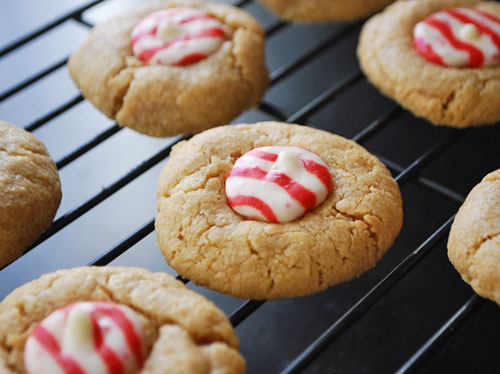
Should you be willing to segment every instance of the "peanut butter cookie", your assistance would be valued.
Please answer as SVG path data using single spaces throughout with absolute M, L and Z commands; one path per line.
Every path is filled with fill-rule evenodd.
M 203 297 L 187 289 L 184 285 L 167 274 L 150 272 L 139 268 L 83 267 L 54 272 L 21 286 L 5 298 L 0 304 L 0 373 L 34 373 L 41 374 L 58 372 L 85 373 L 146 373 L 237 374 L 245 372 L 245 363 L 238 351 L 238 340 L 226 316 L 210 302 Z
M 56 166 L 42 142 L 32 134 L 7 122 L 0 121 L 0 267 L 4 266 L 20 256 L 25 248 L 31 244 L 42 232 L 50 226 L 61 201 L 61 186 Z
M 226 126 L 206 131 L 175 146 L 159 180 L 156 225 L 158 243 L 165 258 L 179 273 L 197 283 L 234 296 L 257 299 L 269 299 L 307 295 L 355 277 L 374 266 L 392 244 L 402 225 L 402 203 L 399 188 L 387 169 L 378 159 L 354 142 L 333 134 L 303 126 L 264 122 L 251 125 Z M 243 205 L 246 210 L 237 210 Z
M 211 127 L 228 123 L 245 109 L 257 104 L 267 87 L 268 79 L 264 58 L 264 31 L 255 19 L 240 9 L 228 5 L 212 4 L 194 0 L 172 0 L 152 3 L 137 7 L 122 15 L 113 18 L 93 28 L 87 40 L 71 55 L 68 65 L 71 76 L 86 98 L 105 114 L 120 124 L 152 136 L 166 136 L 195 133 Z
M 434 124 L 452 126 L 461 128 L 493 123 L 500 120 L 500 17 L 500 3 L 475 0 L 422 0 L 416 1 L 400 0 L 369 20 L 364 26 L 359 40 L 358 55 L 362 69 L 370 81 L 386 95 L 394 99 L 417 116 L 425 118 Z
M 315 22 L 338 21 L 353 20 L 362 18 L 382 9 L 395 0 L 258 0 L 267 6 L 281 17 L 288 20 L 298 22 Z
M 471 285 L 475 292 L 500 304 L 500 169 L 485 176 L 481 182 L 472 189 L 458 212 L 451 228 L 448 243 L 448 255 L 450 260 L 462 277 L 464 281 Z

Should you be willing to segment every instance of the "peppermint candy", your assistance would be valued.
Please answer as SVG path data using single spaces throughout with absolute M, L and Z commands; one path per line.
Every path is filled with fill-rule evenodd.
M 52 313 L 36 326 L 26 341 L 24 353 L 25 368 L 28 374 L 122 374 L 130 374 L 138 372 L 143 365 L 144 341 L 142 335 L 141 323 L 138 317 L 130 308 L 112 303 L 104 302 L 79 302 L 59 309 Z
M 304 148 L 287 146 L 273 146 L 256 148 L 246 153 L 237 160 L 226 181 L 225 188 L 228 201 L 233 210 L 246 218 L 270 222 L 289 222 L 302 216 L 323 202 L 332 189 L 332 178 L 325 162 L 316 154 Z
M 494 16 L 478 9 L 458 8 L 453 8 L 434 13 L 417 24 L 414 29 L 413 45 L 417 52 L 429 61 L 443 66 L 466 67 L 473 67 L 492 66 L 500 64 L 500 20 Z
M 193 8 L 180 7 L 162 10 L 151 14 L 142 19 L 134 28 L 131 34 L 131 45 L 134 55 L 144 62 L 150 64 L 158 64 L 182 66 L 197 62 L 209 56 L 218 49 L 231 31 L 213 16 L 199 9 Z

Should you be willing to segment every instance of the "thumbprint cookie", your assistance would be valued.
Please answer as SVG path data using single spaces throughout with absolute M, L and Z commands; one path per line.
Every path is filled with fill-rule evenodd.
M 462 128 L 494 123 L 500 120 L 500 33 L 500 3 L 475 0 L 421 0 L 417 1 L 399 0 L 384 11 L 370 19 L 363 28 L 358 47 L 358 55 L 362 69 L 370 81 L 386 95 L 392 98 L 417 116 L 425 118 L 434 124 Z
M 220 127 L 206 131 L 176 145 L 160 176 L 157 197 L 156 231 L 160 248 L 168 263 L 183 276 L 201 285 L 241 298 L 270 299 L 307 295 L 358 276 L 375 265 L 393 243 L 401 228 L 403 216 L 401 195 L 398 186 L 385 166 L 357 143 L 327 132 L 298 125 L 265 122 Z
M 159 373 L 200 374 L 244 374 L 246 364 L 238 351 L 238 340 L 228 319 L 216 306 L 201 296 L 187 289 L 182 283 L 163 273 L 154 273 L 138 268 L 100 267 L 81 267 L 49 273 L 16 289 L 0 303 L 0 373 L 51 374 L 55 373 L 92 374 L 122 373 L 127 374 Z
M 177 1 L 171 0 L 142 5 L 94 27 L 85 42 L 72 53 L 68 65 L 71 76 L 85 97 L 107 116 L 116 120 L 120 125 L 129 127 L 146 134 L 159 137 L 195 133 L 219 125 L 227 124 L 244 110 L 257 104 L 267 88 L 268 76 L 264 60 L 264 32 L 258 22 L 245 12 L 236 7 L 193 0 Z

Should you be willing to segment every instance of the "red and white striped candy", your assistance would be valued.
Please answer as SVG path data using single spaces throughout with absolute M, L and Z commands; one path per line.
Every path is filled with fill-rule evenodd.
M 131 374 L 139 371 L 143 364 L 145 349 L 141 322 L 135 312 L 126 306 L 105 302 L 79 302 L 59 309 L 52 313 L 37 325 L 26 341 L 24 353 L 25 366 L 27 374 Z
M 473 67 L 492 66 L 500 64 L 500 20 L 494 16 L 481 10 L 464 8 L 453 8 L 434 13 L 417 24 L 414 29 L 413 45 L 418 53 L 431 62 L 445 66 L 464 67 Z
M 142 19 L 134 28 L 131 34 L 131 45 L 134 55 L 144 62 L 150 64 L 178 65 L 177 66 L 190 64 L 204 59 L 216 51 L 221 45 L 230 31 L 227 27 L 213 16 L 199 9 L 183 7 L 162 10 L 151 14 Z
M 256 148 L 246 153 L 236 161 L 226 181 L 225 189 L 227 198 L 230 205 L 235 211 L 246 218 L 270 222 L 289 222 L 300 217 L 324 201 L 332 188 L 332 178 L 325 162 L 316 154 L 304 148 L 288 146 L 272 146 Z

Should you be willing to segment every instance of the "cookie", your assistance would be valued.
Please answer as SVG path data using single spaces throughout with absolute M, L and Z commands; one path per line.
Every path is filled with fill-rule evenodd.
M 402 204 L 399 188 L 384 165 L 362 147 L 354 142 L 330 133 L 298 125 L 264 122 L 251 125 L 247 124 L 220 127 L 206 131 L 176 145 L 161 174 L 157 194 L 156 230 L 159 246 L 168 263 L 182 275 L 196 283 L 233 296 L 255 299 L 270 299 L 307 295 L 353 278 L 374 266 L 392 244 L 402 226 Z M 246 203 L 259 220 L 240 214 L 232 208 L 226 194 L 228 179 L 241 156 L 255 160 L 255 149 L 260 153 L 257 167 L 265 172 L 266 184 L 256 184 L 249 190 L 238 189 L 237 194 L 261 199 L 265 204 Z M 316 176 L 318 185 L 325 183 L 323 193 L 325 200 L 321 203 L 301 201 L 305 194 L 299 190 L 306 188 L 317 198 L 322 192 L 300 181 L 302 169 L 309 169 L 305 161 L 314 157 L 305 152 L 299 156 L 293 150 L 289 153 L 297 155 L 295 161 L 276 162 L 285 147 L 298 148 L 311 153 L 323 161 L 329 174 L 330 190 L 327 181 L 321 181 L 322 172 Z M 305 208 L 293 221 L 266 222 L 264 211 L 267 204 L 278 217 L 277 210 L 294 210 L 293 199 Z M 249 182 L 260 177 L 246 175 Z M 272 205 L 281 201 L 281 208 Z M 256 167 L 245 161 L 250 168 Z
M 315 22 L 338 21 L 353 20 L 363 18 L 383 8 L 395 0 L 290 0 L 258 0 L 284 19 L 297 22 Z
M 485 176 L 481 182 L 472 189 L 456 216 L 452 225 L 448 242 L 448 255 L 450 260 L 462 277 L 464 281 L 471 285 L 475 292 L 500 304 L 500 169 Z
M 85 98 L 91 101 L 100 111 L 120 124 L 146 134 L 159 137 L 200 132 L 208 128 L 228 123 L 245 109 L 256 105 L 267 88 L 268 76 L 264 59 L 264 31 L 255 19 L 240 9 L 228 5 L 212 4 L 194 0 L 171 0 L 142 5 L 93 28 L 85 42 L 72 53 L 68 63 L 69 72 Z
M 0 264 L 0 268 L 6 265 L 21 255 L 24 249 L 36 240 L 38 236 L 50 226 L 61 201 L 61 186 L 56 166 L 42 142 L 32 134 L 7 122 L 0 121 Z
M 208 373 L 236 374 L 245 372 L 244 360 L 238 352 L 238 340 L 226 316 L 214 305 L 203 297 L 187 289 L 182 283 L 163 273 L 153 273 L 139 268 L 81 267 L 47 274 L 16 289 L 0 303 L 0 373 L 52 373 L 61 371 L 75 373 L 194 373 L 199 374 Z
M 400 0 L 369 20 L 364 26 L 361 33 L 358 48 L 358 55 L 362 69 L 370 81 L 386 95 L 394 99 L 417 116 L 422 117 L 437 125 L 444 125 L 462 128 L 494 123 L 500 120 L 500 49 L 500 4 L 496 2 L 486 2 L 475 0 L 424 0 L 416 1 Z

